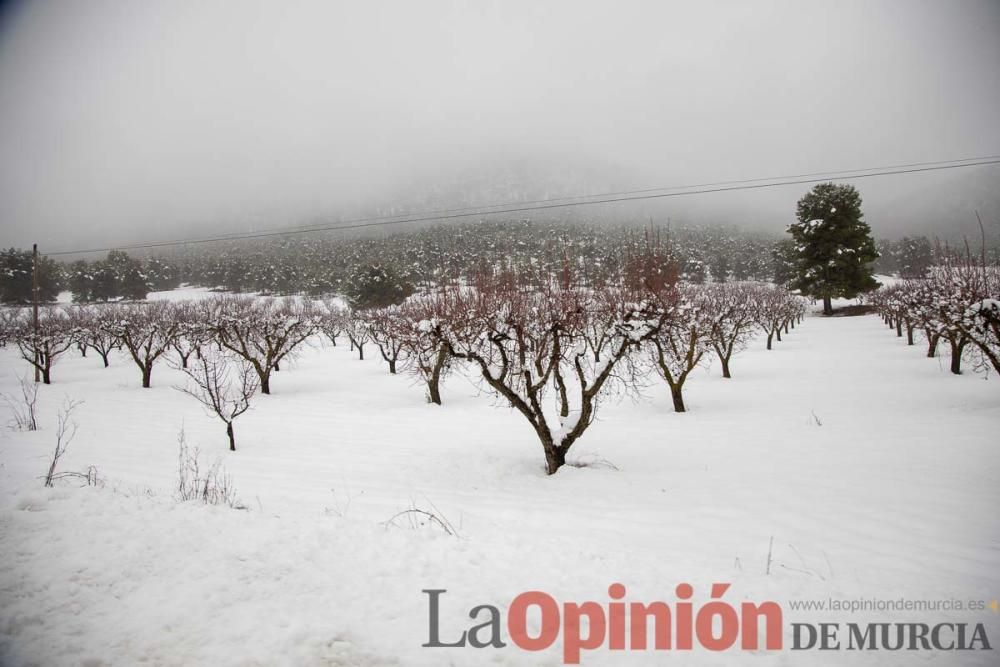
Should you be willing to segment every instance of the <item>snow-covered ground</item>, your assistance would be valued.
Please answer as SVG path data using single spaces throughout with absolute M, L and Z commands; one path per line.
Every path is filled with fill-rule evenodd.
M 504 609 L 521 591 L 542 590 L 561 601 L 608 603 L 608 584 L 625 583 L 628 601 L 675 601 L 674 587 L 688 581 L 703 604 L 714 581 L 731 583 L 727 602 L 776 600 L 784 609 L 786 649 L 773 652 L 592 651 L 582 661 L 594 665 L 707 664 L 1000 665 L 996 652 L 789 651 L 791 622 L 982 622 L 994 647 L 1000 643 L 1000 616 L 995 611 L 830 613 L 790 609 L 791 600 L 880 598 L 992 600 L 1000 596 L 1000 386 L 995 378 L 950 375 L 946 359 L 926 359 L 922 344 L 911 348 L 871 317 L 809 318 L 770 353 L 759 340 L 732 362 L 734 380 L 722 380 L 716 366 L 697 372 L 687 387 L 688 414 L 674 414 L 665 385 L 653 384 L 640 402 L 609 400 L 569 458 L 584 465 L 544 476 L 542 449 L 524 420 L 459 375 L 447 379 L 442 407 L 425 403 L 422 389 L 406 376 L 390 376 L 372 348 L 363 363 L 345 347 L 316 342 L 273 379 L 273 391 L 235 424 L 239 451 L 230 454 L 222 424 L 206 416 L 191 398 L 174 389 L 184 376 L 160 363 L 153 372 L 153 389 L 141 390 L 139 371 L 123 356 L 104 370 L 96 357 L 66 356 L 40 395 L 41 431 L 28 433 L 4 429 L 0 445 L 0 665 L 562 665 L 561 644 L 536 654 L 515 648 L 421 648 L 428 639 L 428 598 L 422 589 L 442 589 L 441 640 L 450 641 L 470 626 L 469 609 L 484 603 Z M 177 433 L 183 428 L 206 462 L 221 456 L 247 511 L 175 501 L 178 462 Z M 42 487 L 63 397 L 85 400 L 73 415 L 80 428 L 60 468 L 81 471 L 94 464 L 106 482 L 103 488 Z M 450 520 L 457 537 L 429 526 L 383 525 L 395 513 L 415 506 Z M 27 367 L 10 349 L 0 350 L 0 391 L 12 395 Z
M 175 301 L 180 300 L 198 300 L 218 296 L 219 292 L 207 287 L 195 287 L 185 284 L 175 290 L 163 291 L 155 291 L 148 293 L 147 300 L 171 300 Z M 58 304 L 73 304 L 73 293 L 70 291 L 61 291 L 57 297 Z

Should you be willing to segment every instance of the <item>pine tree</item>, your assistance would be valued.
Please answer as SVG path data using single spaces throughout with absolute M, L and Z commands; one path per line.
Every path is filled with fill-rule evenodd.
M 113 271 L 117 285 L 117 295 L 127 300 L 145 300 L 149 287 L 140 263 L 123 251 L 111 250 L 108 255 L 105 262 Z
M 798 255 L 795 242 L 791 239 L 784 239 L 774 244 L 771 250 L 771 256 L 772 278 L 775 283 L 783 286 L 788 285 L 796 278 Z
M 95 279 L 93 270 L 88 262 L 83 259 L 74 261 L 67 269 L 69 285 L 72 294 L 72 298 L 75 303 L 88 303 L 95 300 L 93 292 Z
M 362 266 L 352 274 L 344 287 L 344 293 L 348 302 L 353 309 L 377 308 L 400 304 L 415 291 L 412 284 L 390 267 L 376 266 Z
M 930 240 L 924 236 L 905 237 L 899 242 L 898 260 L 900 276 L 904 278 L 924 278 L 933 263 L 933 250 Z
M 791 286 L 807 295 L 823 300 L 825 315 L 833 314 L 831 300 L 838 297 L 850 298 L 877 288 L 879 284 L 872 275 L 871 265 L 879 256 L 868 224 L 863 221 L 861 196 L 853 186 L 824 183 L 816 186 L 797 202 L 797 222 L 789 226 L 788 230 L 794 242 L 797 255 L 796 274 Z
M 33 256 L 31 251 L 11 248 L 5 251 L 0 251 L 0 299 L 3 303 L 24 305 L 32 302 L 33 268 Z M 61 271 L 59 265 L 42 255 L 39 259 L 39 298 L 42 303 L 55 301 L 60 287 Z
M 118 299 L 120 296 L 120 287 L 115 269 L 109 262 L 102 260 L 94 263 L 92 269 L 93 280 L 90 293 L 92 300 L 104 302 Z

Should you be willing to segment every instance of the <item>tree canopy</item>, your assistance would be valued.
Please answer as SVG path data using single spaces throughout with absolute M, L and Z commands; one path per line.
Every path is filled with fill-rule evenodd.
M 31 250 L 10 249 L 0 252 L 0 301 L 9 304 L 27 304 L 32 302 L 32 285 L 33 259 Z M 59 265 L 47 257 L 39 256 L 39 301 L 44 302 L 55 301 L 60 287 L 61 271 Z
M 797 202 L 797 222 L 789 226 L 797 258 L 794 277 L 790 286 L 811 297 L 824 299 L 824 314 L 832 314 L 831 298 L 850 298 L 877 288 L 880 284 L 873 278 L 871 265 L 879 256 L 868 224 L 863 221 L 861 196 L 853 186 L 824 183 L 816 186 Z
M 359 309 L 384 307 L 401 303 L 415 291 L 412 284 L 393 269 L 387 266 L 370 265 L 361 267 L 353 274 L 349 278 L 344 286 L 344 294 L 352 308 Z

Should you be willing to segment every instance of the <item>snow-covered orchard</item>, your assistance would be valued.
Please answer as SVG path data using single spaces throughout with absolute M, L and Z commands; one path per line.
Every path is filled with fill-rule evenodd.
M 537 654 L 516 648 L 428 648 L 428 590 L 446 589 L 439 611 L 441 641 L 453 641 L 473 624 L 468 610 L 485 603 L 503 608 L 523 591 L 543 590 L 558 600 L 608 602 L 608 585 L 624 583 L 629 601 L 673 600 L 675 585 L 689 582 L 703 603 L 714 582 L 732 583 L 726 602 L 777 600 L 788 622 L 845 621 L 984 622 L 991 639 L 1000 629 L 994 613 L 836 614 L 791 609 L 791 601 L 870 598 L 993 599 L 997 595 L 1000 459 L 994 439 L 1000 411 L 995 375 L 951 374 L 947 348 L 930 360 L 885 332 L 878 316 L 825 318 L 780 288 L 754 283 L 680 285 L 639 270 L 640 280 L 587 288 L 553 279 L 531 285 L 502 273 L 412 297 L 399 306 L 353 312 L 340 301 L 165 293 L 146 303 L 44 308 L 37 337 L 26 311 L 5 310 L 0 382 L 13 426 L 0 436 L 0 663 L 22 665 L 384 665 L 563 664 L 563 639 Z M 788 664 L 788 652 L 696 650 L 683 657 L 690 664 Z M 663 651 L 611 652 L 606 645 L 581 657 L 593 665 L 663 664 Z M 899 664 L 899 653 L 809 652 L 810 664 Z M 972 651 L 953 664 L 992 664 L 990 651 Z M 29 382 L 36 351 L 51 384 Z M 30 404 L 37 429 L 18 428 Z

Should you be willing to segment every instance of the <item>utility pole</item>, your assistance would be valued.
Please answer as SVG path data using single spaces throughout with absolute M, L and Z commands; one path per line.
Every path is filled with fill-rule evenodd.
M 39 325 L 39 263 L 38 246 L 37 243 L 33 245 L 32 288 L 33 320 L 34 342 L 34 353 L 35 367 L 34 380 L 36 384 L 41 381 L 40 371 L 38 366 L 40 361 L 38 347 Z

